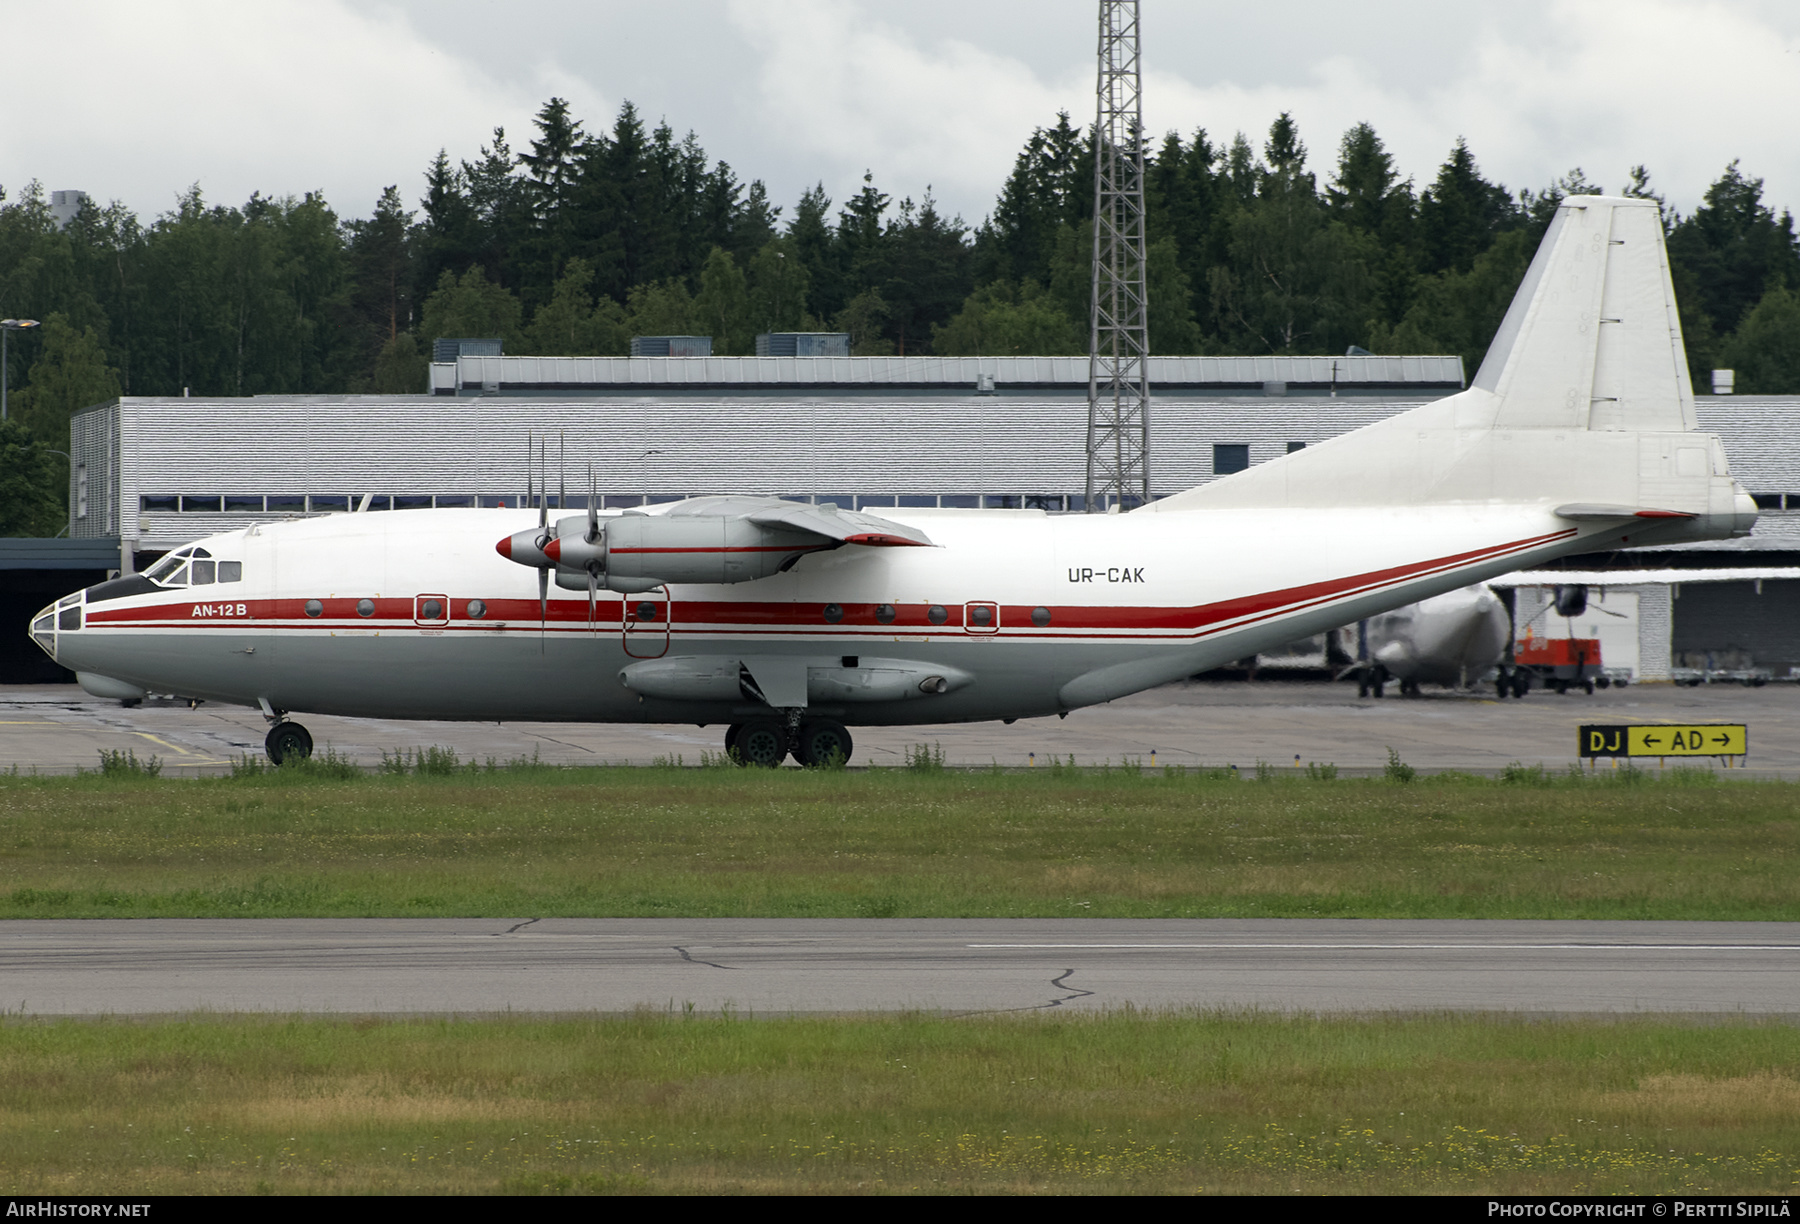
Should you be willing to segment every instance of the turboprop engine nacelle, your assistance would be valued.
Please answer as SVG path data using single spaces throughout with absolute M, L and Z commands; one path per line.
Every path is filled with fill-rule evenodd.
M 630 514 L 606 520 L 590 538 L 586 517 L 558 521 L 556 534 L 541 551 L 546 559 L 556 565 L 558 586 L 585 590 L 592 572 L 603 589 L 640 592 L 663 584 L 731 584 L 775 575 L 805 553 L 836 546 L 814 534 L 761 525 L 739 516 L 708 515 L 672 516 Z

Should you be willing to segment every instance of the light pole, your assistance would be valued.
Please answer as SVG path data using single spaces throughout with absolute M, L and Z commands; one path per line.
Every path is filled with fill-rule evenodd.
M 7 341 L 12 331 L 40 327 L 38 320 L 9 318 L 0 321 L 0 423 L 8 419 L 7 400 Z

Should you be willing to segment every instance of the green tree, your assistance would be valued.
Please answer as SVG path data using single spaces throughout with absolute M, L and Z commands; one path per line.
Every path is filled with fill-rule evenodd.
M 994 281 L 970 293 L 961 310 L 946 323 L 933 327 L 933 351 L 941 355 L 966 356 L 999 355 L 1070 355 L 1086 353 L 1085 329 L 1078 326 L 1037 283 L 1029 280 L 1017 286 L 1007 281 Z
M 633 287 L 629 293 L 627 311 L 631 336 L 678 335 L 700 334 L 693 299 L 686 287 L 677 277 Z
M 790 236 L 771 239 L 759 249 L 747 269 L 750 320 L 755 331 L 766 332 L 819 330 L 820 324 L 806 311 L 811 279 L 806 263 L 799 257 L 797 241 Z
M 411 332 L 403 332 L 383 345 L 377 356 L 370 379 L 369 390 L 375 394 L 421 394 L 427 390 L 427 357 Z
M 1735 392 L 1743 394 L 1788 395 L 1800 393 L 1800 295 L 1781 285 L 1770 289 L 1720 348 L 1720 361 L 1735 372 Z
M 1461 354 L 1467 376 L 1473 379 L 1527 269 L 1534 251 L 1528 233 L 1516 229 L 1498 238 L 1489 249 L 1476 257 L 1469 273 L 1446 272 L 1420 279 L 1415 302 L 1397 326 L 1375 325 L 1366 347 L 1384 354 Z
M 31 365 L 28 386 L 13 397 L 13 404 L 32 435 L 52 449 L 65 449 L 69 446 L 71 416 L 82 409 L 120 397 L 119 372 L 110 365 L 96 328 L 76 329 L 62 313 L 52 313 L 44 322 L 39 356 Z
M 885 356 L 894 354 L 895 346 L 883 333 L 891 314 L 890 308 L 877 289 L 863 290 L 837 314 L 835 321 L 838 330 L 849 334 L 852 356 Z
M 580 259 L 571 259 L 556 284 L 549 302 L 539 308 L 526 332 L 525 343 L 532 354 L 550 356 L 625 355 L 629 348 L 629 335 L 624 309 L 610 298 L 602 298 L 596 304 L 591 289 L 595 276 L 592 267 Z
M 1446 271 L 1469 272 L 1476 256 L 1489 248 L 1501 232 L 1518 226 L 1522 220 L 1507 188 L 1487 181 L 1480 173 L 1472 153 L 1460 137 L 1432 185 L 1421 194 L 1418 207 L 1418 228 L 1421 250 L 1421 269 L 1429 274 Z
M 489 280 L 478 265 L 472 268 L 459 279 L 447 270 L 441 277 L 437 287 L 424 303 L 422 333 L 429 340 L 460 337 L 473 338 L 498 337 L 504 342 L 522 340 L 521 308 L 518 298 L 508 290 Z
M 0 537 L 51 537 L 61 534 L 68 522 L 66 464 L 28 431 L 23 422 L 10 418 L 0 424 Z
M 1785 212 L 1779 218 L 1762 202 L 1763 180 L 1744 177 L 1734 160 L 1705 194 L 1703 205 L 1675 224 L 1667 239 L 1671 262 L 1687 273 L 1687 289 L 1697 295 L 1697 306 L 1719 333 L 1734 332 L 1745 315 L 1775 287 L 1800 288 L 1800 245 L 1796 241 L 1792 216 Z
M 750 304 L 745 275 L 727 251 L 715 245 L 700 274 L 700 290 L 693 300 L 693 309 L 702 333 L 713 336 L 713 352 L 722 355 L 742 355 L 753 351 Z
M 946 221 L 937 212 L 929 190 L 916 210 L 910 200 L 902 201 L 896 218 L 883 235 L 881 295 L 890 308 L 888 333 L 895 341 L 899 355 L 929 351 L 933 326 L 947 321 L 972 288 L 969 274 L 970 256 L 961 219 Z
M 1221 340 L 1233 350 L 1260 353 L 1340 352 L 1364 333 L 1370 315 L 1373 284 L 1370 267 L 1379 256 L 1375 238 L 1331 218 L 1316 191 L 1313 176 L 1302 169 L 1305 150 L 1289 117 L 1283 114 L 1272 127 L 1265 151 L 1270 159 L 1255 200 L 1231 216 L 1228 261 L 1210 269 L 1208 287 L 1213 324 Z

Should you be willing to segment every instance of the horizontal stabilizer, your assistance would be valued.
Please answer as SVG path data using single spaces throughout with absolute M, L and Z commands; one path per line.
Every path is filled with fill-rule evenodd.
M 1695 517 L 1693 513 L 1679 510 L 1641 508 L 1619 505 L 1575 503 L 1557 507 L 1554 512 L 1558 517 L 1572 521 L 1613 521 L 1633 519 L 1683 519 Z

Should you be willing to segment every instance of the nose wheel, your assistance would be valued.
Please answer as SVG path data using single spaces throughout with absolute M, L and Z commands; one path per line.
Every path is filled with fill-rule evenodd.
M 265 739 L 265 750 L 271 762 L 278 766 L 289 761 L 299 762 L 309 758 L 313 749 L 313 740 L 306 728 L 296 722 L 282 721 L 271 728 Z

